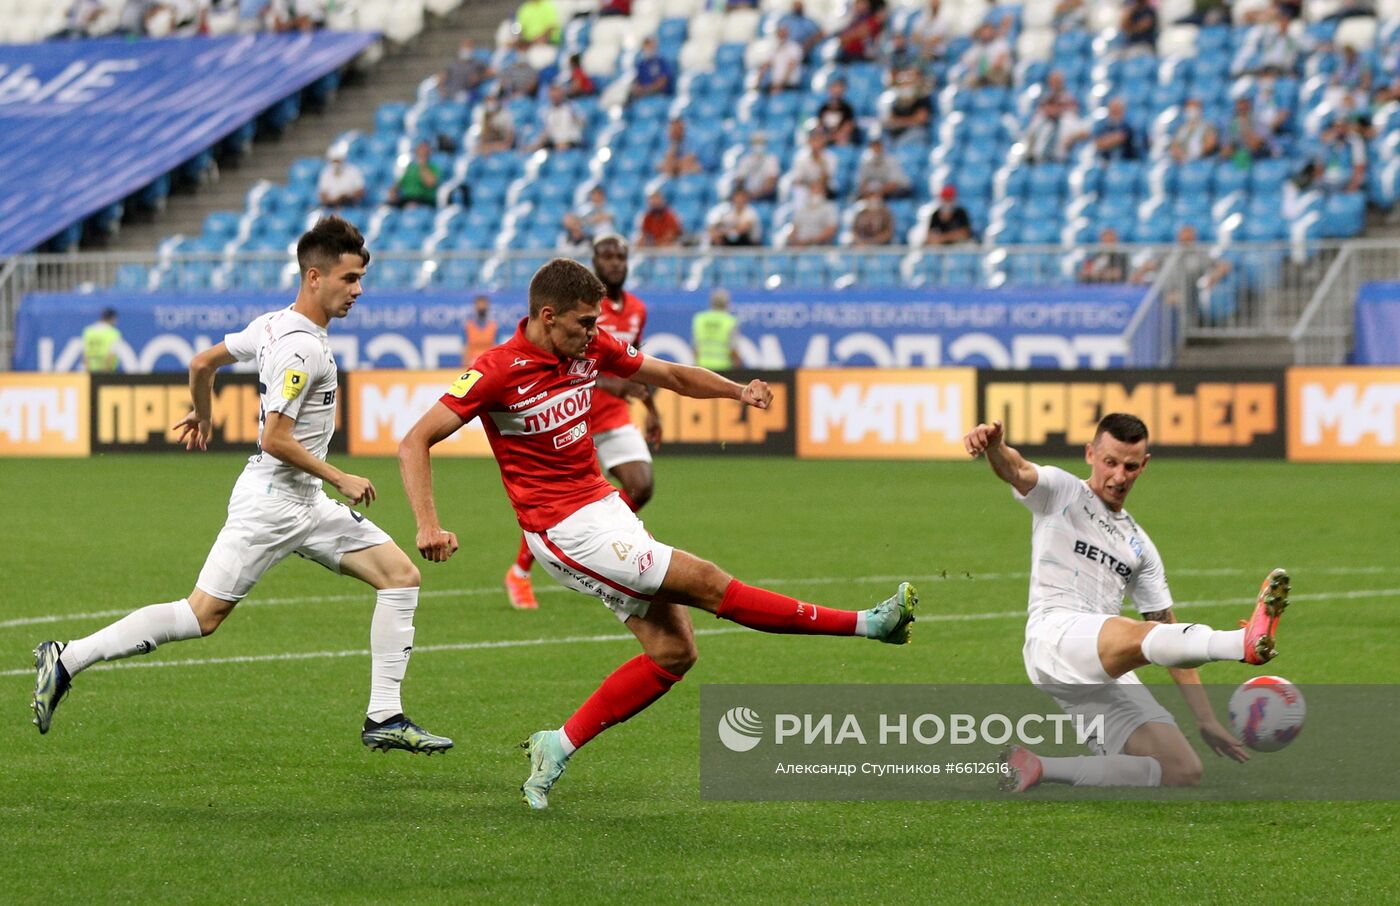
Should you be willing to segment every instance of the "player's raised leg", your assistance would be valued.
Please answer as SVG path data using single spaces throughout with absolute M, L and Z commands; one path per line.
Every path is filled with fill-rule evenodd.
M 522 610 L 534 610 L 539 607 L 531 583 L 530 571 L 535 557 L 522 533 L 520 547 L 516 561 L 507 571 L 504 581 L 511 607 Z
M 1096 787 L 1122 786 L 1127 787 L 1194 786 L 1200 784 L 1204 766 L 1180 729 L 1172 723 L 1149 721 L 1139 726 L 1129 737 L 1121 753 L 1064 757 L 1041 757 L 1024 746 L 1011 746 L 1002 753 L 1003 774 L 1000 782 L 1002 790 L 1023 792 L 1043 782 Z

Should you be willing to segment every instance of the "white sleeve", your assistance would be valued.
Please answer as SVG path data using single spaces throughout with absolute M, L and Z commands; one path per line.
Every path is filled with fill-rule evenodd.
M 265 411 L 270 414 L 276 412 L 295 420 L 307 395 L 308 387 L 316 381 L 324 364 L 324 356 L 316 339 L 310 334 L 298 332 L 289 334 L 280 339 L 261 371 L 266 385 L 264 396 Z
M 1159 553 L 1150 539 L 1143 537 L 1144 549 L 1141 565 L 1129 583 L 1126 591 L 1139 613 L 1145 614 L 1159 612 L 1173 606 L 1173 600 L 1166 580 L 1165 569 Z
M 1053 466 L 1044 466 L 1031 463 L 1037 470 L 1037 482 L 1024 496 L 1012 487 L 1013 498 L 1037 515 L 1048 515 L 1065 504 L 1079 488 L 1081 482 L 1068 472 Z
M 258 345 L 258 339 L 262 331 L 261 318 L 255 320 L 241 331 L 225 335 L 224 343 L 228 351 L 240 362 L 252 361 L 256 356 Z

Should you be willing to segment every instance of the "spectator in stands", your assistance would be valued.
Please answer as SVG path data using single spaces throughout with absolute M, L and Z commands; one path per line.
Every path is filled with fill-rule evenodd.
M 652 191 L 648 196 L 647 208 L 639 218 L 635 241 L 638 246 L 649 247 L 664 247 L 680 245 L 684 235 L 684 228 L 675 212 L 668 204 L 660 191 Z
M 516 54 L 514 58 L 499 74 L 499 87 L 507 97 L 520 97 L 533 98 L 537 92 L 540 74 L 530 65 L 524 54 Z
M 439 92 L 444 99 L 462 99 L 475 100 L 479 91 L 484 83 L 496 75 L 488 61 L 478 57 L 476 42 L 468 38 L 461 42 L 455 59 L 439 77 L 438 82 Z
M 765 200 L 773 198 L 776 194 L 778 181 L 781 174 L 781 163 L 778 157 L 767 149 L 767 137 L 764 132 L 758 131 L 751 135 L 749 148 L 737 159 L 733 172 L 733 184 L 737 187 L 741 187 L 754 199 Z
M 1078 114 L 1077 104 L 1071 96 L 1067 101 L 1042 103 L 1033 115 L 1021 140 L 1025 147 L 1027 160 L 1034 163 L 1067 161 L 1076 146 L 1090 137 L 1090 130 L 1087 124 Z
M 1077 100 L 1074 94 L 1067 88 L 1063 71 L 1056 69 L 1049 72 L 1037 98 L 1037 109 L 1049 109 L 1054 108 L 1061 112 L 1075 108 L 1077 104 Z
M 122 28 L 125 0 L 74 0 L 68 9 L 66 27 L 58 36 L 68 38 L 99 37 L 112 34 Z
M 415 146 L 414 158 L 405 168 L 397 183 L 389 189 L 388 203 L 396 206 L 413 205 L 437 206 L 437 190 L 440 183 L 441 174 L 431 159 L 432 149 L 428 141 L 421 141 Z
M 1361 108 L 1367 105 L 1371 95 L 1373 75 L 1369 61 L 1358 52 L 1354 46 L 1346 45 L 1335 55 L 1334 68 L 1328 79 L 1328 86 L 1323 95 L 1324 102 L 1335 107 L 1340 106 L 1344 97 L 1350 96 L 1354 105 Z
M 1358 192 L 1365 186 L 1368 162 L 1366 132 L 1369 124 L 1359 115 L 1343 115 L 1335 118 L 1323 131 L 1320 137 L 1322 145 L 1319 157 L 1322 165 L 1321 185 L 1330 192 Z
M 582 66 L 580 55 L 576 53 L 569 56 L 567 63 L 567 71 L 561 76 L 565 89 L 566 95 L 571 98 L 591 96 L 597 94 L 597 87 L 595 82 Z
M 926 240 L 926 245 L 950 245 L 970 242 L 975 238 L 972 230 L 969 216 L 965 208 L 957 204 L 957 191 L 952 185 L 946 185 L 940 191 L 940 203 L 930 216 Z
M 919 10 L 912 19 L 909 30 L 909 38 L 920 57 L 927 63 L 942 61 L 947 51 L 947 43 L 951 34 L 949 18 L 942 15 L 942 0 L 928 0 L 927 5 Z
M 515 140 L 515 126 L 513 116 L 501 101 L 499 95 L 493 92 L 477 109 L 475 116 L 478 130 L 475 151 L 478 156 L 485 156 L 513 149 Z
M 604 235 L 618 233 L 615 214 L 608 203 L 606 190 L 600 185 L 593 185 L 588 194 L 588 200 L 578 213 L 587 234 L 594 239 Z
M 1256 129 L 1274 139 L 1290 129 L 1289 122 L 1293 112 L 1281 103 L 1278 96 L 1275 77 L 1263 76 L 1256 81 L 1256 90 L 1253 102 L 1253 112 Z
M 850 17 L 839 33 L 837 59 L 841 63 L 863 62 L 873 60 L 877 51 L 879 38 L 885 23 L 885 15 L 883 10 L 876 10 L 871 0 L 854 0 Z
M 801 45 L 793 39 L 790 32 L 785 25 L 779 24 L 776 30 L 777 46 L 771 58 L 760 66 L 758 73 L 761 86 L 766 78 L 768 90 L 772 93 L 778 93 L 799 88 L 805 54 Z
M 999 35 L 996 27 L 990 23 L 985 22 L 976 29 L 973 43 L 964 53 L 959 63 L 964 71 L 964 83 L 966 87 L 973 88 L 988 86 L 1010 86 L 1012 74 L 1012 59 L 1010 47 L 1006 40 Z
M 1103 160 L 1135 160 L 1144 156 L 1144 149 L 1135 131 L 1126 119 L 1126 103 L 1120 98 L 1112 98 L 1109 103 L 1107 115 L 1096 124 L 1093 130 L 1093 140 L 1097 156 Z
M 821 181 L 816 179 L 794 188 L 794 199 L 790 212 L 787 245 L 799 247 L 832 245 L 836 236 L 839 224 L 839 216 L 836 206 L 827 198 Z
M 1232 269 L 1232 264 L 1217 252 L 1200 244 L 1196 228 L 1188 224 L 1179 228 L 1176 238 L 1176 247 L 1181 256 L 1179 260 L 1188 298 L 1168 300 L 1195 312 L 1196 308 L 1208 309 L 1211 294 Z M 1167 256 L 1149 252 L 1129 277 L 1129 282 L 1140 284 L 1150 283 L 1155 279 Z
M 558 253 L 566 257 L 575 257 L 591 254 L 593 237 L 585 227 L 578 214 L 570 212 L 564 215 L 561 222 L 562 230 L 556 242 Z
M 740 246 L 757 246 L 762 238 L 762 225 L 757 211 L 749 203 L 748 193 L 741 187 L 736 187 L 732 193 L 730 201 L 715 206 L 707 215 L 708 235 L 712 245 L 735 247 Z
M 1127 0 L 1120 17 L 1120 29 L 1128 51 L 1145 52 L 1154 54 L 1158 30 L 1158 19 L 1156 10 L 1148 0 Z
M 365 182 L 362 172 L 353 164 L 347 163 L 344 149 L 337 146 L 328 153 L 328 164 L 322 170 L 319 176 L 317 186 L 318 201 L 323 207 L 332 208 L 359 205 L 363 200 L 365 193 Z
M 796 153 L 791 164 L 792 186 L 818 184 L 824 197 L 833 193 L 838 175 L 837 169 L 838 165 L 835 155 L 828 149 L 825 133 L 820 129 L 813 129 L 808 135 L 808 144 Z
M 671 63 L 660 55 L 658 43 L 655 37 L 648 36 L 644 41 L 636 60 L 635 76 L 629 90 L 633 99 L 660 94 L 670 94 L 674 87 L 675 78 Z
M 1292 75 L 1295 71 L 1300 50 L 1299 44 L 1289 31 L 1290 19 L 1275 9 L 1268 12 L 1264 21 L 1250 29 L 1231 66 L 1231 75 L 1237 77 L 1250 74 Z
M 818 125 L 832 144 L 846 146 L 856 142 L 856 116 L 854 108 L 845 98 L 847 86 L 843 79 L 833 78 L 828 82 L 826 99 L 817 111 Z
M 670 177 L 676 177 L 704 172 L 705 166 L 687 138 L 687 131 L 684 121 L 679 118 L 674 118 L 669 121 L 667 129 L 667 144 L 666 149 L 658 163 L 657 170 L 660 174 Z
M 787 28 L 790 37 L 794 40 L 803 48 L 804 57 L 825 37 L 820 25 L 806 15 L 802 0 L 795 0 L 790 10 L 777 21 L 780 26 Z
M 1195 97 L 1188 99 L 1184 107 L 1182 119 L 1173 134 L 1170 147 L 1170 154 L 1177 163 L 1183 163 L 1208 157 L 1214 155 L 1218 147 L 1218 135 L 1215 126 L 1205 118 L 1201 101 Z
M 929 128 L 932 118 L 932 103 L 927 86 L 917 69 L 903 69 L 895 73 L 892 101 L 883 124 L 884 131 L 895 143 L 926 143 L 929 139 Z
M 538 113 L 540 132 L 531 150 L 547 149 L 556 151 L 572 149 L 579 146 L 583 140 L 584 119 L 577 109 L 567 98 L 562 84 L 554 83 L 549 86 L 547 103 L 541 106 Z
M 1191 13 L 1176 20 L 1173 24 L 1182 25 L 1194 25 L 1200 27 L 1226 25 L 1230 24 L 1230 0 L 1193 0 L 1193 8 Z
M 852 222 L 852 244 L 858 247 L 890 244 L 894 236 L 895 225 L 893 215 L 879 190 L 872 188 L 864 193 L 863 199 L 857 206 Z
M 1098 239 L 1099 247 L 1083 261 L 1079 273 L 1080 283 L 1122 283 L 1127 280 L 1129 273 L 1129 263 L 1128 256 L 1119 245 L 1119 238 L 1116 230 L 1108 226 L 1100 231 Z
M 170 36 L 186 36 L 196 34 L 201 24 L 203 7 L 207 5 L 207 0 L 147 0 L 141 9 L 142 23 L 142 31 L 147 37 L 158 38 Z M 322 10 L 321 20 L 314 28 L 324 24 L 324 11 Z
M 1088 14 L 1083 0 L 1057 0 L 1052 15 L 1052 23 L 1057 32 L 1064 32 L 1085 29 L 1088 25 Z
M 911 44 L 906 34 L 899 31 L 893 31 L 882 45 L 879 55 L 879 63 L 888 75 L 906 69 L 914 69 L 922 73 L 925 69 L 923 58 Z
M 886 152 L 883 138 L 877 134 L 871 140 L 863 155 L 856 174 L 856 187 L 860 195 L 865 196 L 873 190 L 883 197 L 905 197 L 912 193 L 912 182 L 910 177 L 898 158 Z
M 1278 149 L 1273 140 L 1272 133 L 1261 129 L 1249 96 L 1243 95 L 1235 99 L 1234 112 L 1224 128 L 1219 153 L 1222 160 L 1232 160 L 1240 169 L 1248 168 L 1254 160 L 1277 156 Z
M 559 10 L 554 0 L 525 0 L 518 9 L 516 17 L 516 31 L 521 45 L 542 44 L 558 44 L 561 36 L 561 24 Z
M 617 16 L 627 17 L 631 15 L 632 9 L 632 0 L 604 0 L 598 8 L 597 13 L 598 17 Z

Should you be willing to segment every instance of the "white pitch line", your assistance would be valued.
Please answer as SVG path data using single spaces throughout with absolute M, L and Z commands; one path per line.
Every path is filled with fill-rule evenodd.
M 94 665 L 90 670 L 184 667 L 325 659 L 370 656 L 367 649 L 334 651 L 302 652 L 187 659 L 169 661 L 140 659 Z M 543 645 L 627 641 L 635 639 L 631 634 L 602 634 L 598 635 L 551 637 L 510 640 L 498 640 L 416 646 L 415 653 L 534 647 Z M 1391 588 L 1290 595 L 1290 602 L 1345 600 L 1400 597 L 1400 588 Z M 1025 618 L 1026 610 L 958 614 L 927 614 L 919 617 L 918 623 L 961 622 Z M 1176 608 L 1198 608 L 1227 606 L 1242 607 L 1249 603 L 1238 598 L 1174 602 Z M 743 626 L 693 630 L 696 637 L 753 632 Z M 33 676 L 33 668 L 0 671 L 0 677 Z
M 942 572 L 937 574 L 919 575 L 888 575 L 808 577 L 804 578 L 776 577 L 754 579 L 750 584 L 765 586 L 815 586 L 845 584 L 877 584 L 906 581 L 921 582 L 946 581 L 1000 581 L 1029 579 L 1029 572 L 968 573 L 964 571 Z M 142 605 L 134 604 L 128 608 L 22 617 L 0 621 L 0 630 L 12 628 L 125 616 Z M 251 598 L 240 603 L 239 607 L 296 605 L 322 603 L 367 602 L 371 592 L 367 590 L 356 594 L 299 596 L 278 598 Z M 1324 567 L 1292 571 L 1295 578 L 1300 574 L 1337 576 L 1391 574 L 1400 573 L 1400 568 L 1371 566 L 1367 567 Z M 426 589 L 420 592 L 420 598 L 444 598 L 498 596 L 503 594 L 501 586 L 455 589 Z M 1210 577 L 1215 576 L 1254 575 L 1263 571 L 1237 568 L 1182 568 L 1170 571 L 1172 576 Z M 536 594 L 562 594 L 572 590 L 552 583 L 536 588 Z

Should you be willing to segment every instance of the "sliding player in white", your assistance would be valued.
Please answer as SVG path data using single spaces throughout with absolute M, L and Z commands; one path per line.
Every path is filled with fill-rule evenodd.
M 974 457 L 985 453 L 994 473 L 1013 487 L 1015 498 L 1033 512 L 1029 613 L 1023 655 L 1028 677 L 1070 714 L 1104 718 L 1104 738 L 1089 741 L 1095 756 L 1043 758 L 1018 745 L 1006 750 L 1003 787 L 1020 792 L 1046 781 L 1088 786 L 1196 785 L 1203 766 L 1182 732 L 1132 672 L 1147 663 L 1167 667 L 1195 716 L 1202 739 L 1213 752 L 1243 762 L 1249 757 L 1241 745 L 1216 719 L 1194 668 L 1209 661 L 1240 661 L 1263 665 L 1275 655 L 1274 635 L 1290 589 L 1287 573 L 1276 568 L 1263 582 L 1252 617 L 1240 630 L 1214 630 L 1202 624 L 1177 624 L 1161 558 L 1147 534 L 1123 508 L 1127 496 L 1149 462 L 1147 427 L 1139 418 L 1112 413 L 1101 420 L 1084 455 L 1091 471 L 1086 482 L 1061 469 L 1033 464 L 1004 443 L 1002 423 L 980 424 L 965 437 L 965 449 Z M 1145 618 L 1141 621 L 1119 616 L 1125 593 Z
M 268 570 L 293 553 L 366 583 L 378 590 L 370 634 L 372 669 L 370 704 L 361 737 L 367 747 L 432 753 L 452 748 L 452 740 L 428 733 L 403 715 L 399 694 L 414 639 L 413 617 L 419 596 L 420 572 L 383 531 L 357 512 L 327 498 L 321 482 L 329 482 L 352 504 L 371 503 L 377 494 L 370 480 L 344 472 L 324 461 L 335 425 L 337 368 L 326 333 L 330 320 L 345 317 L 362 292 L 361 282 L 370 257 L 359 230 L 341 218 L 329 216 L 300 238 L 297 251 L 302 283 L 292 306 L 257 317 L 248 327 L 195 356 L 189 368 L 193 410 L 175 427 L 188 450 L 206 449 L 211 433 L 211 397 L 215 370 L 231 363 L 257 360 L 262 408 L 259 446 L 233 488 L 226 521 L 188 598 L 144 607 L 89 636 L 66 643 L 45 640 L 35 651 L 37 676 L 33 702 L 34 722 L 42 733 L 48 732 L 54 711 L 76 675 L 94 663 L 149 653 L 162 644 L 212 634 Z

